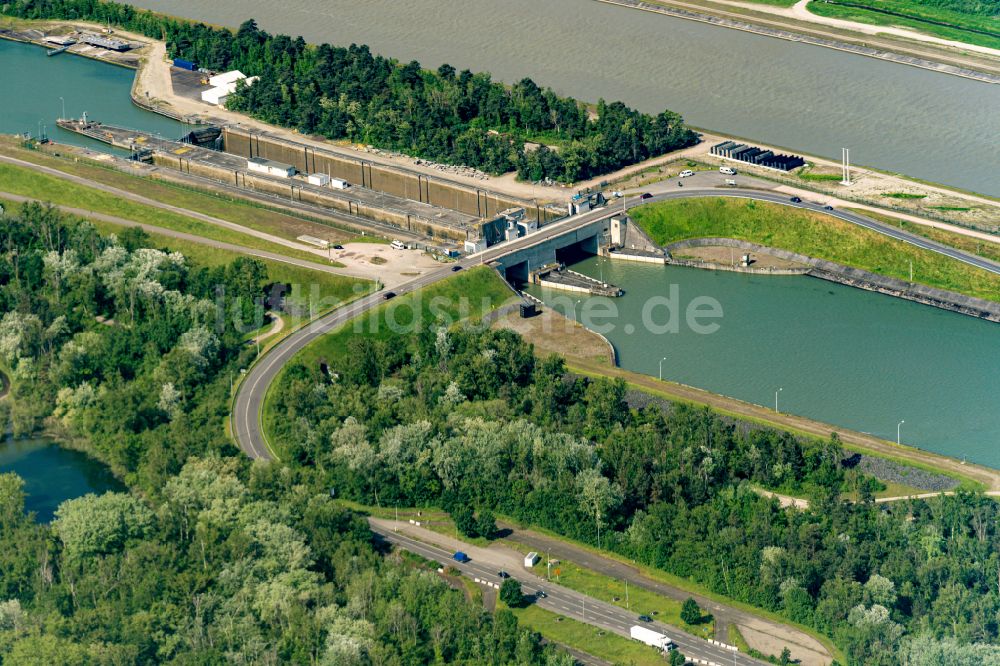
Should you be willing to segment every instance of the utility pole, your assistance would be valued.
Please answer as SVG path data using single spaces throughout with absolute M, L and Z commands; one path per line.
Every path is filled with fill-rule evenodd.
M 66 120 L 65 103 L 64 97 L 60 96 L 60 98 L 62 105 L 62 113 L 61 118 Z
M 897 445 L 900 445 L 901 435 L 901 427 L 905 422 L 905 420 L 901 420 L 897 425 Z
M 783 388 L 779 388 L 775 393 L 775 412 L 780 414 L 779 410 L 778 405 L 778 395 L 782 390 L 783 392 Z
M 629 580 L 625 579 L 625 586 L 626 602 L 626 606 L 627 610 L 630 609 L 629 597 L 628 586 L 628 581 Z

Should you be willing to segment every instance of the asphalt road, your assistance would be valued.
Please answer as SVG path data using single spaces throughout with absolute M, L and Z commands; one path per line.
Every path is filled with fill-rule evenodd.
M 685 633 L 674 627 L 657 622 L 647 623 L 640 621 L 636 613 L 595 599 L 524 572 L 512 572 L 513 577 L 519 580 L 526 595 L 533 595 L 540 589 L 544 589 L 546 597 L 537 599 L 535 603 L 541 608 L 629 638 L 630 627 L 637 625 L 645 626 L 668 636 L 688 659 L 696 658 L 710 661 L 723 666 L 756 666 L 765 663 L 740 653 L 731 651 Z M 464 564 L 456 562 L 452 557 L 453 553 L 376 524 L 370 524 L 371 529 L 389 543 L 446 566 L 452 566 L 471 578 L 477 578 L 498 584 L 502 582 L 495 567 L 472 560 Z
M 528 248 L 571 230 L 619 213 L 623 208 L 676 199 L 719 196 L 763 201 L 823 213 L 896 239 L 955 259 L 1000 275 L 1000 264 L 972 255 L 851 212 L 824 209 L 822 204 L 808 201 L 793 203 L 787 195 L 772 191 L 725 187 L 677 187 L 676 191 L 669 191 L 644 199 L 633 197 L 623 202 L 614 200 L 609 206 L 544 226 L 535 233 L 491 248 L 462 260 L 458 265 L 465 267 L 489 262 L 514 251 Z M 275 455 L 268 445 L 260 424 L 260 415 L 267 389 L 285 364 L 300 350 L 318 337 L 329 332 L 384 301 L 379 293 L 356 301 L 318 319 L 288 336 L 251 368 L 239 388 L 233 410 L 233 429 L 240 447 L 252 458 L 272 459 Z M 448 266 L 439 270 L 427 273 L 394 288 L 396 294 L 402 294 L 427 286 L 453 274 Z
M 58 209 L 66 213 L 85 218 L 94 219 L 125 227 L 138 227 L 149 233 L 175 238 L 196 243 L 217 249 L 238 253 L 278 262 L 285 263 L 317 271 L 340 275 L 345 275 L 343 269 L 291 257 L 278 253 L 255 249 L 207 238 L 197 235 L 138 222 L 128 219 L 79 208 L 52 204 Z M 16 202 L 43 202 L 36 198 L 0 191 L 0 198 Z

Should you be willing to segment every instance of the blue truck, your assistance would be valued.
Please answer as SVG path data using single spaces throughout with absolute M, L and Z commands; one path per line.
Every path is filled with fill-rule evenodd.
M 179 68 L 191 71 L 197 71 L 198 68 L 196 63 L 185 59 L 175 58 L 173 61 L 173 65 Z
M 463 563 L 470 561 L 468 555 L 461 551 L 456 551 L 453 556 L 453 559 L 458 562 Z

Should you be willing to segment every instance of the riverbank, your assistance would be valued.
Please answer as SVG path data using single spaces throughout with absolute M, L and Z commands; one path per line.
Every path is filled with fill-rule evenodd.
M 1000 303 L 888 277 L 869 271 L 784 250 L 750 242 L 728 238 L 700 238 L 675 242 L 666 246 L 667 263 L 705 269 L 772 275 L 807 275 L 832 282 L 884 294 L 938 308 L 995 322 L 1000 322 Z M 761 255 L 777 260 L 778 266 L 770 266 L 776 261 L 763 261 L 761 266 L 721 263 L 718 259 L 718 253 L 713 253 L 706 259 L 676 259 L 674 255 L 704 249 L 713 249 L 731 248 L 740 252 Z M 789 267 L 785 264 L 800 266 L 804 268 Z
M 827 440 L 833 434 L 837 435 L 845 449 L 884 458 L 930 472 L 947 475 L 964 481 L 967 488 L 977 490 L 1000 491 L 1000 471 L 991 468 L 916 448 L 897 444 L 870 435 L 799 416 L 777 412 L 764 407 L 675 382 L 661 381 L 656 378 L 616 367 L 607 367 L 580 358 L 572 358 L 567 361 L 568 370 L 583 375 L 623 379 L 632 389 L 671 401 L 706 406 L 724 415 L 783 430 L 812 439 Z
M 118 35 L 146 46 L 136 51 L 140 58 L 131 96 L 136 106 L 185 122 L 228 122 L 268 132 L 286 139 L 378 163 L 398 166 L 440 178 L 442 172 L 421 164 L 411 157 L 342 142 L 325 141 L 255 121 L 249 117 L 214 107 L 175 93 L 164 43 L 120 30 Z M 836 195 L 850 202 L 875 206 L 887 215 L 899 214 L 893 208 L 902 207 L 918 215 L 931 216 L 946 223 L 997 230 L 996 220 L 1000 212 L 999 201 L 861 167 L 854 170 L 854 182 L 850 188 L 840 188 Z M 517 181 L 514 174 L 486 178 L 491 189 L 499 193 L 539 201 L 564 201 L 576 190 L 598 188 L 605 182 L 614 183 L 629 175 L 673 162 L 691 159 L 713 163 L 708 151 L 711 144 L 739 137 L 704 131 L 702 144 L 656 158 L 589 181 L 582 181 L 571 187 L 557 186 L 553 187 Z M 32 30 L 40 34 L 45 31 L 97 30 L 101 27 L 83 22 L 47 21 L 18 21 L 20 32 Z M 449 172 L 446 179 L 468 186 L 483 187 L 482 179 Z M 895 192 L 913 192 L 921 188 L 931 194 L 905 200 L 884 198 Z M 805 155 L 812 163 L 834 169 L 836 162 L 818 157 Z M 798 185 L 815 189 L 824 184 L 803 182 Z M 754 172 L 753 166 L 740 167 Z
M 902 55 L 894 52 L 834 39 L 827 36 L 819 36 L 761 25 L 751 22 L 722 17 L 716 15 L 683 9 L 664 2 L 651 3 L 638 0 L 597 0 L 605 3 L 709 24 L 789 41 L 795 41 L 895 63 L 961 77 L 992 84 L 1000 84 L 1000 74 L 992 72 L 985 72 L 919 57 Z

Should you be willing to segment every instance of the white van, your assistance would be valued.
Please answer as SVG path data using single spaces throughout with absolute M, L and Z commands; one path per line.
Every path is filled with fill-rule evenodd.
M 726 166 L 719 167 L 719 172 L 723 174 L 730 175 L 736 175 L 736 171 L 733 168 Z
M 391 243 L 391 247 L 394 249 L 398 250 L 402 250 L 406 249 L 406 246 L 399 240 L 393 240 Z
M 688 169 L 680 172 L 679 175 L 680 178 L 684 178 L 689 177 L 694 175 L 694 174 L 693 170 Z

